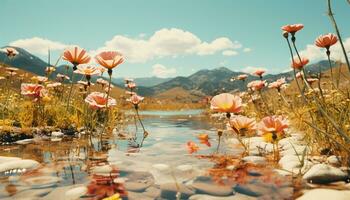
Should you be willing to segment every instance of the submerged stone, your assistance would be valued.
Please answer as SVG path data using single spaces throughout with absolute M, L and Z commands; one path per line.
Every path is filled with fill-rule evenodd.
M 324 189 L 314 189 L 312 190 L 307 192 L 296 200 L 332 200 L 330 199 L 339 200 L 349 200 L 350 196 L 350 192 L 349 190 L 345 190 L 341 191 L 342 190 Z
M 342 181 L 347 179 L 349 178 L 347 173 L 338 168 L 325 164 L 316 164 L 308 171 L 304 174 L 303 179 L 305 179 L 312 182 L 313 183 L 317 183 L 324 184 L 338 181 Z
M 4 172 L 15 169 L 32 169 L 40 165 L 37 161 L 33 160 L 26 159 L 24 160 L 14 160 L 6 162 L 1 163 L 0 166 L 0 172 Z
M 186 185 L 179 183 L 178 184 L 172 183 L 166 183 L 161 185 L 160 186 L 160 195 L 162 198 L 169 199 L 176 199 L 176 195 L 178 191 L 179 192 L 181 193 L 181 199 L 187 199 L 192 195 L 196 193 L 191 188 L 186 186 Z
M 196 193 L 201 194 L 208 194 L 216 196 L 229 196 L 233 194 L 232 184 L 225 185 L 221 185 L 214 182 L 211 177 L 201 176 L 199 177 L 197 177 L 193 182 L 192 186 L 196 189 Z

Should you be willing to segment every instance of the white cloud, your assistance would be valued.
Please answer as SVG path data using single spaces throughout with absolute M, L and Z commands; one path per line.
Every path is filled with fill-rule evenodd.
M 266 68 L 256 67 L 250 66 L 245 67 L 243 70 L 242 68 L 242 72 L 249 73 L 249 74 L 254 72 L 259 69 L 264 70 L 267 72 L 268 70 Z
M 221 53 L 225 56 L 233 56 L 238 55 L 238 52 L 236 51 L 230 50 L 226 50 Z
M 62 50 L 68 46 L 60 42 L 52 41 L 50 40 L 37 37 L 32 37 L 34 38 L 25 39 L 21 39 L 14 41 L 9 44 L 11 46 L 19 47 L 23 48 L 28 51 L 35 54 L 46 55 L 48 54 L 48 49 L 53 50 Z
M 308 44 L 304 50 L 300 51 L 300 55 L 309 59 L 310 61 L 311 62 L 327 59 L 327 57 L 325 49 L 320 48 L 316 46 L 313 44 Z M 343 54 L 340 43 L 339 42 L 330 48 L 331 54 L 331 58 L 338 61 L 345 62 L 344 54 Z M 350 56 L 350 37 L 344 40 L 344 46 L 347 52 L 349 58 Z
M 157 77 L 164 78 L 166 78 L 172 75 L 176 74 L 176 69 L 174 68 L 168 68 L 165 66 L 160 64 L 156 64 L 152 66 L 153 71 L 152 72 L 153 75 Z
M 245 48 L 244 47 L 243 52 L 251 52 L 253 50 L 250 48 Z
M 141 63 L 155 58 L 167 56 L 175 57 L 183 55 L 193 54 L 198 55 L 211 55 L 222 51 L 242 48 L 242 44 L 237 41 L 232 42 L 229 38 L 223 37 L 217 38 L 210 42 L 203 41 L 197 36 L 191 32 L 180 29 L 173 28 L 169 29 L 164 28 L 157 31 L 152 35 L 149 38 L 143 37 L 132 38 L 127 36 L 117 35 L 110 40 L 105 42 L 104 46 L 94 51 L 97 52 L 108 49 L 115 49 L 121 52 L 125 55 L 127 61 L 133 63 Z

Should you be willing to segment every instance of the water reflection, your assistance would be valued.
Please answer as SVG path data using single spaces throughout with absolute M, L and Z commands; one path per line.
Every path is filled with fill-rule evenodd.
M 10 156 L 36 160 L 42 165 L 33 171 L 23 171 L 19 170 L 8 173 L 2 173 L 0 177 L 0 192 L 0 198 L 2 198 L 29 190 L 45 187 L 59 187 L 68 186 L 76 184 L 91 184 L 96 176 L 90 173 L 92 168 L 106 164 L 115 164 L 121 170 L 153 171 L 157 182 L 173 181 L 169 170 L 165 170 L 161 173 L 154 169 L 160 166 L 165 166 L 193 165 L 202 170 L 212 165 L 212 164 L 206 161 L 199 161 L 195 158 L 187 155 L 185 144 L 187 140 L 196 140 L 196 134 L 205 132 L 211 134 L 215 134 L 208 130 L 211 126 L 199 116 L 200 110 L 191 110 L 193 111 L 168 112 L 156 111 L 152 112 L 148 111 L 142 113 L 146 130 L 150 133 L 141 150 L 136 144 L 136 142 L 127 138 L 122 139 L 117 137 L 117 133 L 113 135 L 104 136 L 101 144 L 97 138 L 92 138 L 92 148 L 88 138 L 82 134 L 80 138 L 65 137 L 61 142 L 53 142 L 48 139 L 42 138 L 35 138 L 33 143 L 20 145 L 9 145 L 0 147 L 0 156 Z M 124 131 L 129 135 L 139 135 L 142 131 L 140 128 L 136 131 L 134 124 L 130 123 Z M 210 153 L 210 149 L 206 148 L 206 153 Z M 33 182 L 38 183 L 37 186 L 33 186 Z M 195 172 L 190 178 L 198 174 Z M 32 177 L 40 177 L 33 180 Z M 52 178 L 56 177 L 60 179 Z

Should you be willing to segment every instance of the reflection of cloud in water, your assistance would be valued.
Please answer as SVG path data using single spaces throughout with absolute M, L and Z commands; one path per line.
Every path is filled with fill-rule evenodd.
M 119 148 L 124 145 L 119 142 L 118 143 L 119 150 L 115 148 L 108 151 L 108 161 L 112 164 L 116 164 L 119 168 L 127 170 L 148 171 L 153 174 L 158 184 L 160 183 L 173 182 L 173 178 L 171 175 L 172 171 L 179 181 L 189 180 L 194 177 L 202 174 L 214 164 L 205 160 L 201 160 L 189 155 L 187 151 L 186 142 L 190 140 L 195 142 L 201 147 L 200 154 L 210 154 L 215 151 L 217 142 L 216 140 L 217 136 L 215 131 L 208 131 L 212 126 L 204 119 L 196 117 L 180 116 L 174 116 L 170 114 L 162 117 L 155 115 L 144 117 L 144 123 L 146 130 L 150 133 L 139 153 L 127 154 L 122 150 L 125 148 Z M 196 136 L 201 133 L 208 133 L 211 139 L 212 147 L 208 147 L 204 144 L 200 144 Z M 128 130 L 135 131 L 134 124 L 129 124 Z M 142 135 L 142 131 L 139 126 L 138 135 Z
M 156 180 L 156 183 L 161 184 L 159 183 L 174 182 L 173 178 L 171 175 L 172 172 L 177 177 L 178 181 L 182 181 L 189 180 L 195 177 L 204 173 L 206 169 L 212 166 L 212 163 L 210 163 L 206 160 L 200 160 L 192 156 L 188 155 L 184 146 L 178 143 L 168 142 L 161 142 L 145 148 L 141 149 L 140 153 L 127 155 L 123 152 L 116 149 L 110 150 L 108 154 L 108 161 L 112 164 L 117 164 L 119 168 L 126 170 L 145 171 L 152 173 Z

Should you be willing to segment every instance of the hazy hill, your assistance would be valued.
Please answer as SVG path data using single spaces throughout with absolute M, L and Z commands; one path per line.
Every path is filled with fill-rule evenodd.
M 207 69 L 201 70 L 187 77 L 181 76 L 173 78 L 159 78 L 155 77 L 143 78 L 136 78 L 135 81 L 139 86 L 138 91 L 139 94 L 145 96 L 155 96 L 161 98 L 184 98 L 184 96 L 189 96 L 195 98 L 199 98 L 206 95 L 214 95 L 221 92 L 237 90 L 246 90 L 246 84 L 251 81 L 257 79 L 257 77 L 248 74 L 248 78 L 245 82 L 241 81 L 230 81 L 231 78 L 244 73 L 240 72 L 236 72 L 224 67 L 214 69 L 210 70 Z M 0 54 L 0 62 L 40 75 L 44 75 L 45 67 L 49 65 L 44 61 L 21 48 L 16 48 L 19 52 L 18 56 L 11 60 L 8 59 L 4 54 Z M 316 73 L 320 70 L 323 71 L 329 70 L 328 61 L 321 61 L 317 63 L 308 65 L 306 68 L 307 72 Z M 293 80 L 293 75 L 292 71 L 276 74 L 268 74 L 263 78 L 269 82 L 277 80 L 278 78 L 285 77 L 289 80 Z M 71 74 L 71 68 L 66 68 L 64 64 L 57 67 L 56 72 L 51 76 L 54 77 L 58 73 L 67 74 L 65 73 Z M 112 83 L 122 88 L 124 87 L 123 78 L 113 78 Z M 76 76 L 75 80 L 80 80 L 83 76 Z M 332 62 L 333 66 L 336 63 Z

